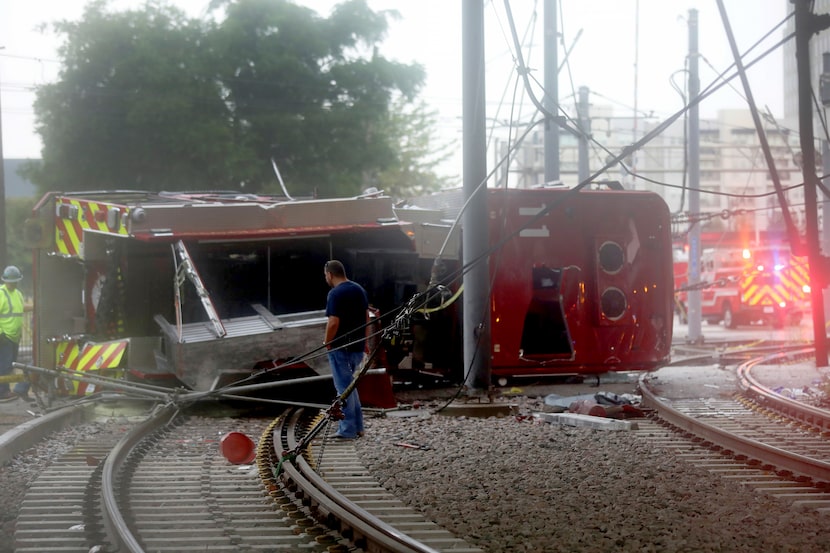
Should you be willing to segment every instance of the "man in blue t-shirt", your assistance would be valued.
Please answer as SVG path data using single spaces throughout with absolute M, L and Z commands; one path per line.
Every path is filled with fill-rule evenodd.
M 368 300 L 366 292 L 360 285 L 347 278 L 343 264 L 335 259 L 326 263 L 324 267 L 324 276 L 331 289 L 328 294 L 326 309 L 327 322 L 324 344 L 328 351 L 328 358 L 331 366 L 335 388 L 339 396 L 351 383 L 355 373 L 359 370 L 364 356 L 364 345 L 368 320 Z M 356 387 L 343 404 L 344 419 L 340 421 L 338 429 L 333 437 L 343 439 L 354 439 L 364 434 L 363 414 Z

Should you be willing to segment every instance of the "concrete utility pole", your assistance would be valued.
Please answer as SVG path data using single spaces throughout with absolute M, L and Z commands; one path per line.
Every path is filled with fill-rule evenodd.
M 689 47 L 689 71 L 688 80 L 689 102 L 694 102 L 689 110 L 688 125 L 688 142 L 689 210 L 693 218 L 688 236 L 689 244 L 688 283 L 700 283 L 701 235 L 700 223 L 693 219 L 700 211 L 700 166 L 699 145 L 700 141 L 699 124 L 699 104 L 695 102 L 700 92 L 699 73 L 698 26 L 698 11 L 690 8 L 688 17 Z M 702 343 L 701 290 L 688 291 L 688 331 L 687 342 L 694 344 Z
M 545 69 L 544 78 L 545 87 L 544 106 L 547 111 L 559 118 L 558 79 L 558 38 L 557 5 L 556 0 L 545 0 L 544 9 L 544 65 Z M 560 126 L 557 121 L 548 119 L 545 123 L 544 143 L 545 175 L 545 183 L 560 181 L 559 147 L 560 143 Z
M 822 104 L 826 110 L 830 105 L 830 53 L 826 52 L 823 55 L 823 71 L 820 77 L 820 96 Z M 822 209 L 823 219 L 821 247 L 825 256 L 830 250 L 830 197 L 825 192 L 822 196 Z M 822 180 L 825 188 L 830 187 L 830 178 L 826 177 L 830 174 L 830 143 L 826 139 L 822 141 L 822 170 L 824 177 Z M 830 297 L 827 286 L 824 286 L 824 302 L 825 316 L 830 310 Z
M 798 85 L 799 131 L 802 154 L 806 224 L 806 238 L 810 273 L 815 349 L 815 361 L 817 367 L 828 367 L 827 341 L 822 287 L 826 278 L 827 259 L 822 257 L 819 242 L 817 207 L 817 192 L 818 176 L 816 172 L 813 121 L 812 93 L 809 48 L 809 42 L 812 35 L 827 27 L 830 22 L 827 15 L 817 16 L 811 12 L 812 0 L 793 0 L 795 5 L 795 32 Z
M 487 214 L 486 169 L 486 131 L 484 41 L 484 15 L 483 0 L 464 0 L 462 7 L 463 181 L 464 196 L 470 200 L 462 220 L 463 233 L 462 238 L 464 275 L 463 309 L 464 381 L 469 396 L 483 395 L 489 390 L 491 379 L 491 334 L 489 310 L 489 256 L 485 256 L 489 246 L 489 218 Z

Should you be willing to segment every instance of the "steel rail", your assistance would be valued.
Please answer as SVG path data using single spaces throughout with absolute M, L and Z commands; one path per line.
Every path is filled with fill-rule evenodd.
M 652 409 L 666 422 L 735 454 L 743 455 L 750 459 L 760 460 L 781 469 L 821 481 L 830 482 L 830 463 L 774 447 L 746 437 L 736 435 L 683 413 L 664 402 L 650 389 L 646 382 L 646 374 L 640 378 L 641 403 L 644 407 Z M 771 358 L 780 358 L 780 355 L 794 355 L 790 352 L 786 354 L 770 355 L 744 362 L 743 366 L 750 366 Z
M 135 447 L 151 433 L 168 423 L 179 413 L 178 409 L 172 406 L 168 406 L 157 410 L 153 415 L 133 429 L 115 446 L 107 457 L 103 467 L 101 484 L 102 510 L 103 521 L 109 537 L 117 551 L 128 551 L 132 553 L 145 553 L 144 549 L 132 531 L 122 515 L 117 499 L 118 490 L 116 480 L 116 476 L 127 461 L 130 454 Z
M 146 403 L 148 399 L 112 394 L 104 394 L 91 398 L 83 398 L 68 404 L 59 407 L 55 407 L 42 415 L 8 430 L 0 436 L 0 465 L 7 463 L 15 456 L 49 435 L 73 424 L 85 422 L 91 420 L 95 417 L 95 409 L 101 402 L 116 401 L 123 401 L 137 403 Z
M 814 355 L 814 348 L 806 348 L 794 352 L 782 353 L 752 360 L 740 365 L 737 369 L 738 382 L 745 394 L 751 397 L 764 406 L 782 413 L 791 418 L 799 420 L 816 428 L 823 432 L 830 430 L 830 411 L 802 403 L 777 393 L 760 383 L 752 374 L 752 368 L 763 363 L 795 357 L 806 357 Z
M 0 466 L 5 465 L 14 457 L 45 437 L 72 424 L 83 422 L 92 418 L 93 405 L 89 404 L 76 404 L 63 407 L 48 414 L 23 423 L 7 431 L 0 436 Z
M 338 492 L 318 474 L 314 470 L 301 455 L 292 460 L 283 461 L 282 468 L 284 475 L 299 487 L 312 504 L 312 509 L 333 516 L 344 526 L 351 529 L 367 542 L 363 549 L 378 553 L 438 553 L 438 551 L 408 536 L 369 513 Z M 286 417 L 274 428 L 274 445 L 282 444 L 288 452 L 297 446 L 299 439 L 295 434 L 301 411 L 297 410 L 290 417 Z

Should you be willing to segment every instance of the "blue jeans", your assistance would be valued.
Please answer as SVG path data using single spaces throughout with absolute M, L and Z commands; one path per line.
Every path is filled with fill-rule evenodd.
M 0 337 L 0 376 L 6 376 L 12 374 L 13 369 L 12 365 L 17 359 L 19 344 L 12 341 L 4 335 Z M 28 390 L 29 386 L 28 382 L 17 382 L 14 388 L 15 393 L 24 393 Z M 0 395 L 7 395 L 10 390 L 8 383 L 0 383 Z
M 342 350 L 332 350 L 327 353 L 332 372 L 334 385 L 339 396 L 351 383 L 355 374 L 359 369 L 364 356 L 364 352 L 350 352 Z M 363 414 L 357 389 L 355 388 L 345 401 L 342 408 L 345 418 L 339 422 L 338 433 L 346 437 L 354 437 L 359 433 L 364 431 Z

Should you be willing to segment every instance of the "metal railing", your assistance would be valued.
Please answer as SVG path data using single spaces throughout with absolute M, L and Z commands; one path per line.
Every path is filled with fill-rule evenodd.
M 24 312 L 23 317 L 22 335 L 19 344 L 19 348 L 17 361 L 23 363 L 31 363 L 33 359 L 33 337 L 34 333 L 33 322 L 33 312 Z

